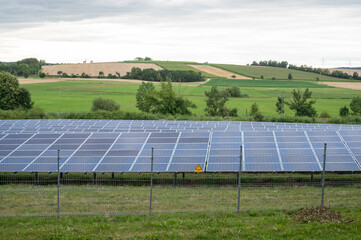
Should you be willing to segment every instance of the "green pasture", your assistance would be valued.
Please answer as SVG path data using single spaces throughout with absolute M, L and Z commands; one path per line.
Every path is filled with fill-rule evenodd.
M 59 90 L 60 88 L 60 106 L 61 112 L 83 112 L 90 111 L 93 99 L 100 96 L 113 99 L 120 104 L 123 111 L 136 112 L 140 111 L 136 107 L 136 100 L 135 96 L 140 83 L 113 82 L 99 81 L 66 81 L 62 82 L 33 84 L 21 85 L 29 90 L 31 94 L 36 106 L 43 108 L 47 112 L 58 112 Z M 264 115 L 272 116 L 277 115 L 275 108 L 277 97 L 283 95 L 287 101 L 290 97 L 293 89 L 299 89 L 303 90 L 307 87 L 310 88 L 316 101 L 315 107 L 319 113 L 326 111 L 332 116 L 338 116 L 339 108 L 349 104 L 352 98 L 360 95 L 360 91 L 337 88 L 323 87 L 314 83 L 294 81 L 294 87 L 280 87 L 269 85 L 271 87 L 256 86 L 252 84 L 257 80 L 245 80 L 247 81 L 241 88 L 241 92 L 249 95 L 249 98 L 231 98 L 227 105 L 232 108 L 237 107 L 239 115 L 245 115 L 246 109 L 249 111 L 253 103 L 257 103 L 261 111 Z M 217 82 L 220 80 L 212 80 L 205 85 L 189 84 L 174 84 L 174 89 L 176 93 L 182 95 L 196 104 L 197 108 L 192 110 L 194 114 L 201 115 L 205 115 L 204 110 L 206 106 L 204 92 L 210 90 L 213 81 Z M 291 116 L 295 114 L 285 106 L 285 114 Z M 221 80 L 227 83 L 229 80 Z M 155 84 L 157 88 L 160 84 Z M 226 87 L 219 86 L 221 89 Z
M 262 76 L 266 79 L 272 79 L 273 77 L 277 80 L 284 80 L 288 79 L 288 74 L 291 73 L 294 79 L 299 80 L 316 80 L 317 76 L 321 80 L 341 80 L 341 79 L 313 73 L 277 67 L 257 66 L 234 65 L 228 64 L 210 64 L 213 66 L 221 68 L 232 72 L 251 77 L 260 78 Z
M 193 62 L 186 62 L 180 61 L 182 62 L 176 61 L 126 61 L 124 62 L 139 63 L 153 63 L 163 68 L 164 69 L 171 70 L 175 70 L 190 71 L 201 72 L 203 76 L 204 76 L 207 78 L 213 78 L 217 77 L 217 76 L 198 70 L 188 65 L 198 65 L 201 63 Z

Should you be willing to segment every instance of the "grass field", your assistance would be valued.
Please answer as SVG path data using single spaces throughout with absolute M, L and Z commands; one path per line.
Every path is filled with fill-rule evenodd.
M 209 86 L 229 86 L 248 87 L 252 87 L 273 88 L 328 88 L 328 86 L 323 85 L 310 82 L 291 80 L 293 81 L 287 80 L 281 80 L 283 81 L 277 80 L 247 80 L 225 79 L 213 79 L 204 84 L 204 85 Z
M 219 67 L 226 70 L 250 77 L 254 77 L 259 79 L 262 75 L 266 79 L 271 79 L 274 77 L 278 80 L 284 80 L 288 79 L 288 74 L 291 73 L 294 79 L 299 80 L 316 80 L 316 76 L 321 80 L 341 80 L 341 79 L 313 73 L 306 72 L 289 69 L 276 67 L 256 66 L 232 65 L 230 64 L 210 64 L 213 66 Z
M 292 214 L 305 207 L 317 206 L 320 201 L 320 187 L 288 187 L 254 188 L 242 187 L 241 192 L 240 214 L 236 212 L 237 200 L 237 187 L 183 187 L 179 188 L 155 186 L 153 190 L 153 215 L 148 218 L 149 204 L 149 187 L 73 186 L 62 186 L 60 200 L 61 216 L 60 221 L 56 219 L 56 186 L 8 185 L 2 185 L 0 192 L 0 215 L 12 215 L 18 213 L 17 217 L 8 218 L 0 217 L 0 239 L 7 239 L 246 239 L 360 239 L 361 222 L 360 193 L 360 186 L 326 187 L 325 192 L 325 200 L 327 205 L 340 212 L 343 219 L 339 222 L 321 223 L 317 221 L 306 222 L 293 218 Z M 38 215 L 46 216 L 43 218 L 25 216 Z M 172 212 L 181 212 L 176 215 Z
M 58 95 L 59 87 L 61 90 L 61 112 L 83 112 L 91 109 L 93 99 L 100 96 L 113 99 L 120 104 L 122 111 L 136 112 L 140 111 L 135 107 L 136 101 L 135 95 L 140 83 L 130 83 L 91 81 L 66 81 L 64 82 L 33 84 L 22 85 L 31 92 L 35 105 L 45 109 L 46 112 L 58 112 Z M 304 90 L 305 86 L 310 88 L 316 101 L 315 107 L 319 113 L 326 111 L 332 116 L 338 116 L 339 108 L 349 104 L 351 101 L 352 97 L 359 96 L 360 91 L 337 88 L 323 87 L 312 83 L 306 82 L 293 81 L 288 84 L 294 84 L 294 87 L 285 87 L 281 88 L 276 85 L 281 81 L 270 81 L 269 87 L 257 86 L 254 85 L 255 80 L 240 80 L 242 83 L 241 92 L 249 95 L 249 98 L 231 98 L 227 105 L 230 107 L 237 107 L 239 115 L 244 115 L 246 110 L 250 110 L 252 104 L 257 102 L 261 111 L 264 115 L 272 116 L 277 115 L 275 108 L 277 97 L 283 95 L 286 99 L 291 97 L 291 93 L 294 88 Z M 196 104 L 197 108 L 192 110 L 194 114 L 201 115 L 205 115 L 205 97 L 204 92 L 210 90 L 211 84 L 216 83 L 220 80 L 213 80 L 205 85 L 188 84 L 180 86 L 174 83 L 174 88 L 177 94 L 179 93 Z M 295 114 L 286 107 L 285 114 L 291 116 Z M 221 80 L 230 83 L 234 80 Z M 160 85 L 154 84 L 158 87 Z
M 124 62 L 135 63 L 153 63 L 165 69 L 170 70 L 175 70 L 190 71 L 201 72 L 203 76 L 204 76 L 207 78 L 213 78 L 217 77 L 217 76 L 201 71 L 190 66 L 188 65 L 193 64 L 195 65 L 200 63 L 194 62 L 187 62 L 167 61 L 126 61 Z

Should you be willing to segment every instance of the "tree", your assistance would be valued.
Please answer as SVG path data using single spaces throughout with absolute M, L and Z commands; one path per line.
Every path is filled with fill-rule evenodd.
M 276 111 L 280 114 L 284 114 L 284 101 L 283 97 L 278 97 L 276 104 Z
M 225 91 L 228 97 L 241 97 L 241 92 L 239 88 L 240 87 L 232 86 L 231 88 L 227 88 Z
M 29 109 L 33 106 L 33 102 L 31 100 L 31 96 L 28 90 L 23 88 L 19 88 L 19 83 L 16 77 L 6 72 L 0 72 L 0 109 L 7 110 L 13 110 L 18 108 L 22 108 Z
M 115 101 L 111 99 L 107 99 L 100 97 L 97 98 L 93 100 L 93 104 L 91 110 L 92 111 L 97 111 L 101 110 L 108 111 L 116 111 L 120 109 L 120 105 L 115 102 Z
M 292 80 L 293 78 L 292 73 L 289 73 L 288 76 L 288 80 Z
M 139 87 L 136 96 L 136 107 L 140 110 L 148 113 L 153 111 L 155 110 L 151 108 L 155 104 L 157 104 L 157 100 L 155 96 L 156 95 L 155 90 L 153 83 L 148 83 L 142 82 L 142 83 Z
M 99 75 L 100 77 L 104 77 L 104 72 L 103 71 L 99 71 Z
M 358 80 L 359 79 L 359 75 L 358 72 L 354 72 L 352 76 L 352 77 L 354 80 Z
M 251 109 L 250 116 L 254 116 L 255 114 L 259 112 L 259 108 L 257 104 L 258 103 L 254 103 L 253 105 L 252 103 Z
M 171 80 L 167 78 L 167 82 L 161 81 L 161 88 L 159 91 L 155 89 L 154 85 L 151 83 L 143 83 L 139 86 L 136 97 L 137 102 L 136 104 L 137 108 L 144 112 L 148 112 L 155 113 L 177 115 L 175 114 L 188 115 L 192 114 L 189 108 L 194 108 L 197 106 L 190 101 L 181 97 L 177 97 L 173 89 Z
M 221 117 L 230 116 L 237 116 L 237 109 L 235 108 L 231 110 L 228 109 L 225 105 L 228 100 L 227 94 L 223 91 L 219 91 L 216 86 L 213 86 L 209 92 L 205 91 L 205 94 L 207 98 L 206 103 L 207 106 L 205 110 L 209 116 L 223 116 Z
M 151 58 L 146 56 L 144 59 L 146 61 L 151 61 L 153 59 Z
M 57 73 L 59 75 L 61 75 L 63 72 L 59 70 Z
M 30 77 L 29 76 L 29 71 L 25 70 L 23 73 L 23 76 L 26 78 Z
M 285 102 L 290 108 L 290 109 L 295 111 L 295 116 L 302 116 L 315 117 L 317 116 L 317 112 L 313 106 L 312 105 L 317 101 L 311 100 L 307 102 L 307 100 L 311 98 L 312 93 L 308 88 L 304 91 L 303 95 L 300 91 L 293 90 L 292 95 L 293 93 L 293 99 L 289 102 Z
M 350 104 L 350 108 L 352 111 L 354 116 L 355 115 L 361 115 L 361 97 L 353 97 L 353 98 Z
M 339 111 L 339 116 L 344 117 L 349 116 L 350 112 L 349 108 L 346 106 L 342 107 L 341 107 Z

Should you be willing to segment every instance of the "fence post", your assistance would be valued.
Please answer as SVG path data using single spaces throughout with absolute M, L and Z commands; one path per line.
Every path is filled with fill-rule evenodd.
M 242 157 L 243 159 L 242 153 L 243 147 L 241 144 L 240 149 L 240 163 L 238 177 L 238 192 L 237 207 L 237 212 L 239 212 L 240 206 L 240 195 L 241 179 L 242 163 Z
M 322 180 L 322 187 L 321 202 L 321 207 L 324 207 L 324 194 L 325 178 L 325 173 L 326 159 L 326 155 L 327 143 L 325 143 L 324 146 L 323 162 Z
M 57 217 L 59 220 L 60 216 L 60 150 L 58 150 L 57 155 Z
M 152 196 L 153 180 L 153 169 L 154 153 L 154 148 L 152 148 L 151 157 L 151 170 L 150 185 L 150 203 L 149 212 L 149 216 L 151 216 L 152 208 Z

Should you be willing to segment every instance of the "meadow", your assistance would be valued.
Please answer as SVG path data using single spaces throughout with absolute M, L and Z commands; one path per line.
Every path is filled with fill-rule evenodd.
M 254 77 L 260 79 L 262 75 L 266 79 L 272 79 L 273 77 L 277 80 L 284 80 L 288 79 L 288 74 L 291 73 L 293 77 L 293 79 L 298 80 L 311 80 L 315 81 L 317 77 L 321 80 L 328 80 L 326 81 L 335 80 L 341 80 L 338 78 L 336 78 L 319 74 L 289 69 L 276 67 L 258 66 L 233 65 L 233 64 L 210 64 L 213 66 L 217 67 L 233 72 L 250 77 Z
M 61 112 L 83 112 L 90 111 L 93 99 L 100 96 L 113 99 L 120 104 L 121 110 L 131 112 L 140 112 L 136 107 L 136 100 L 135 96 L 140 83 L 118 82 L 94 81 L 65 81 L 63 82 L 31 84 L 21 85 L 29 90 L 31 94 L 36 106 L 43 108 L 47 112 L 58 112 L 59 90 L 60 88 L 60 108 Z M 332 116 L 337 117 L 340 108 L 350 103 L 352 98 L 360 95 L 360 91 L 329 87 L 308 82 L 294 81 L 272 81 L 271 79 L 266 87 L 262 84 L 258 85 L 259 81 L 251 80 L 238 80 L 238 84 L 241 88 L 241 92 L 249 95 L 249 98 L 231 98 L 227 104 L 228 107 L 238 109 L 238 114 L 243 116 L 250 110 L 252 103 L 257 103 L 262 113 L 268 116 L 277 116 L 275 105 L 278 96 L 284 95 L 286 101 L 290 99 L 293 89 L 299 89 L 303 90 L 308 86 L 312 92 L 312 96 L 316 101 L 315 107 L 318 113 L 326 111 Z M 204 92 L 209 91 L 212 85 L 219 85 L 221 81 L 222 85 L 233 86 L 235 80 L 219 80 L 215 79 L 203 85 L 189 83 L 180 85 L 175 83 L 173 86 L 176 93 L 182 95 L 196 104 L 197 108 L 192 110 L 193 114 L 204 116 L 206 105 Z M 285 106 L 285 115 L 290 116 L 295 114 Z M 280 83 L 289 85 L 283 87 L 279 87 Z M 159 83 L 154 85 L 159 88 Z M 221 90 L 226 87 L 220 86 Z

